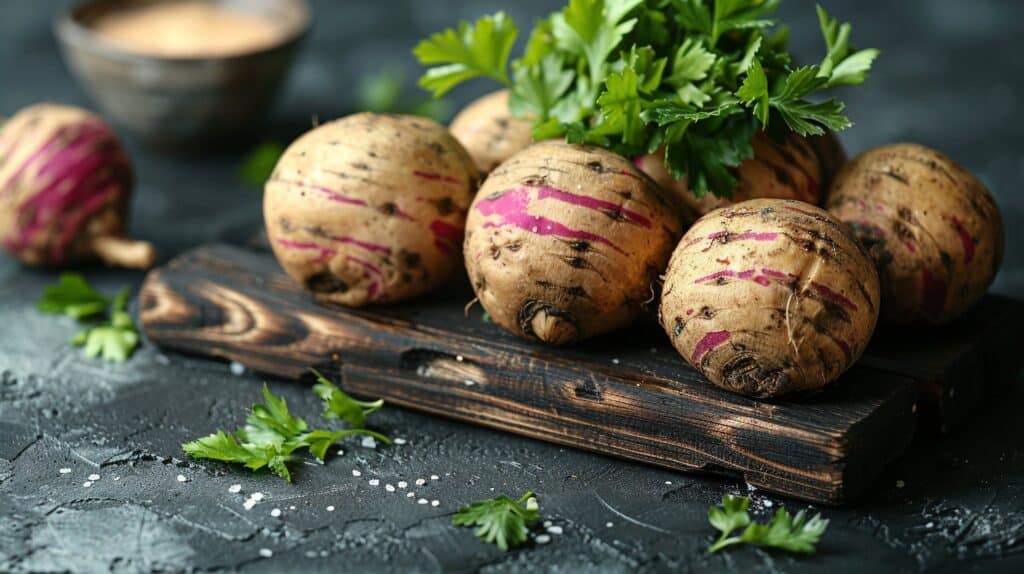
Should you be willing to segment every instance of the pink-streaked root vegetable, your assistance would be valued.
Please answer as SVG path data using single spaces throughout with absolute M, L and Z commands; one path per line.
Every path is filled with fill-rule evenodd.
M 998 207 L 983 184 L 948 157 L 935 150 L 912 144 L 897 144 L 871 150 L 854 159 L 840 173 L 830 192 L 828 210 L 848 224 L 868 250 L 878 267 L 882 285 L 882 323 L 886 325 L 944 324 L 961 315 L 983 296 L 994 280 L 1002 261 L 1004 249 L 1004 226 Z
M 683 217 L 691 221 L 716 209 L 752 199 L 767 198 L 799 200 L 814 205 L 821 205 L 824 193 L 822 163 L 808 139 L 791 132 L 783 143 L 778 143 L 762 132 L 758 132 L 752 142 L 755 156 L 741 164 L 736 171 L 738 181 L 731 198 L 719 198 L 709 194 L 698 199 L 689 189 L 685 178 L 678 180 L 665 168 L 663 150 L 635 159 L 636 165 L 647 173 L 660 185 L 674 196 L 681 205 Z M 831 155 L 829 161 L 838 161 Z
M 426 293 L 443 284 L 459 266 L 466 213 L 480 178 L 471 157 L 441 124 L 419 117 L 361 113 L 322 125 L 297 139 L 283 154 L 266 186 L 264 213 L 268 237 L 279 262 L 287 273 L 314 293 L 318 300 L 354 307 L 368 304 L 397 302 Z
M 98 258 L 109 265 L 143 269 L 154 265 L 155 253 L 151 244 L 125 238 L 125 228 L 133 182 L 133 175 L 130 160 L 114 134 L 103 121 L 89 112 L 75 107 L 52 104 L 40 104 L 23 109 L 0 127 L 0 236 L 6 249 L 23 264 L 37 266 L 64 266 Z
M 666 274 L 659 319 L 680 354 L 719 388 L 763 399 L 823 386 L 838 378 L 862 353 L 872 335 L 879 312 L 879 280 L 872 261 L 844 224 L 823 210 L 795 200 L 757 199 L 720 209 L 701 218 L 684 237 L 672 257 Z
M 531 123 L 513 116 L 509 109 L 509 93 L 506 89 L 484 96 L 473 102 L 458 114 L 451 123 L 450 132 L 466 149 L 473 158 L 481 173 L 489 173 L 507 159 L 533 143 Z
M 842 167 L 846 164 L 849 158 L 837 134 L 830 131 L 822 135 L 806 137 L 806 141 L 814 151 L 820 163 L 821 173 L 821 188 L 823 195 L 827 196 L 828 191 Z
M 511 158 L 491 174 L 476 197 L 468 217 L 465 250 L 466 267 L 478 299 L 495 323 L 517 335 L 555 345 L 568 344 L 629 324 L 654 297 L 654 285 L 680 235 L 681 224 L 664 192 L 625 158 L 603 149 L 551 141 L 535 144 Z

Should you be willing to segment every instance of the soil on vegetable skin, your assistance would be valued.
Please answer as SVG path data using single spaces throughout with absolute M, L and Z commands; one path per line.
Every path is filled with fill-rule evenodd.
M 746 395 L 764 398 L 821 387 L 838 378 L 861 354 L 874 330 L 880 298 L 877 274 L 865 251 L 842 224 L 822 210 L 800 202 L 780 200 L 754 200 L 716 211 L 698 221 L 679 244 L 667 271 L 660 309 L 660 321 L 681 355 L 718 386 Z
M 827 208 L 851 227 L 858 238 L 868 249 L 879 271 L 882 285 L 882 322 L 888 326 L 946 323 L 961 315 L 982 297 L 994 280 L 1002 260 L 1005 240 L 1002 220 L 997 206 L 983 184 L 949 158 L 934 150 L 911 144 L 898 144 L 869 151 L 850 162 L 840 173 L 830 194 Z
M 465 250 L 466 265 L 476 295 L 495 323 L 520 336 L 556 345 L 575 342 L 628 324 L 653 297 L 652 288 L 681 232 L 681 224 L 664 193 L 627 160 L 603 149 L 543 141 L 516 155 L 492 173 L 477 195 L 468 217 Z
M 283 269 L 323 301 L 350 306 L 401 301 L 434 290 L 451 276 L 459 264 L 466 213 L 480 177 L 469 155 L 440 124 L 422 118 L 359 113 L 321 126 L 291 144 L 265 187 L 264 212 L 269 240 Z

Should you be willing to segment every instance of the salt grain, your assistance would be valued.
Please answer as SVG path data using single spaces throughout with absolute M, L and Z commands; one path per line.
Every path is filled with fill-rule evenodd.
M 388 492 L 395 492 L 396 489 L 395 488 L 392 484 L 386 484 L 385 486 L 385 490 Z
M 410 492 L 406 494 L 407 498 L 412 498 L 416 495 L 415 494 L 414 492 Z
M 362 474 L 359 470 L 353 469 L 352 472 L 352 476 L 356 477 L 360 477 Z
M 379 479 L 370 479 L 368 482 L 370 486 L 378 486 L 380 482 Z
M 292 511 L 296 510 L 296 506 L 292 505 L 293 506 L 289 506 L 289 510 L 293 510 Z
M 395 438 L 393 442 L 397 445 L 403 445 L 407 443 L 407 440 L 404 438 Z
M 361 446 L 365 448 L 375 449 L 377 445 L 376 441 L 373 437 L 369 436 L 364 436 L 361 442 Z
M 241 363 L 236 361 L 232 361 L 229 368 L 231 373 L 236 376 L 240 376 L 244 374 L 247 368 Z
M 614 525 L 614 523 L 612 522 L 607 522 L 605 526 L 608 528 L 612 528 Z
M 234 484 L 229 487 L 228 491 L 231 493 L 239 493 L 241 490 L 241 485 L 239 484 Z
M 259 555 L 264 558 L 269 558 L 273 556 L 273 551 L 269 549 L 265 548 L 261 548 L 259 551 Z
M 71 473 L 71 469 L 69 468 L 61 468 L 59 471 L 60 474 L 67 474 Z
M 281 516 L 282 512 L 279 508 L 274 508 L 270 513 L 271 516 L 276 518 Z
M 330 505 L 326 507 L 326 510 L 329 512 L 333 512 L 335 511 L 335 507 L 332 505 Z
M 88 488 L 92 486 L 93 482 L 89 481 L 87 481 L 83 483 L 83 487 Z
M 419 486 L 426 484 L 426 480 L 421 478 L 415 481 L 415 484 Z
M 398 482 L 398 487 L 403 489 L 407 487 L 408 485 L 409 484 L 405 481 L 402 481 Z
M 262 501 L 264 498 L 264 494 L 260 492 L 255 492 L 251 495 L 251 499 L 257 502 Z
M 429 501 L 428 500 L 424 498 L 421 498 L 416 502 L 421 505 L 425 505 L 429 503 Z
M 763 502 L 763 506 L 767 508 L 769 508 L 773 507 L 773 502 L 770 500 L 764 500 Z
M 113 476 L 113 481 L 119 481 L 120 479 L 120 477 L 119 476 L 115 476 L 114 478 Z
M 558 535 L 564 534 L 563 533 L 563 528 L 560 526 L 555 525 L 557 526 L 551 526 L 547 528 L 547 532 L 551 534 Z
M 183 483 L 187 482 L 189 480 L 183 475 L 179 474 L 176 478 L 178 482 Z
M 542 545 L 547 544 L 551 541 L 551 537 L 549 535 L 545 534 L 541 534 L 536 537 L 536 543 Z
M 91 474 L 86 478 L 91 481 L 97 481 L 101 479 L 100 475 L 96 474 Z
M 430 479 L 435 481 L 438 480 L 439 480 L 439 476 L 437 475 L 431 475 Z
M 668 485 L 672 485 L 672 481 L 665 481 L 665 484 Z
M 440 505 L 440 501 L 438 500 L 434 500 L 430 503 L 432 507 L 437 507 Z
M 620 360 L 618 358 L 614 358 L 613 360 L 612 358 L 612 363 L 616 365 L 618 365 L 620 364 Z
M 548 520 L 547 520 L 543 522 L 542 525 L 544 528 L 548 528 L 552 526 L 552 521 Z
M 343 456 L 344 454 L 344 450 L 342 449 L 338 449 L 336 453 L 337 456 Z

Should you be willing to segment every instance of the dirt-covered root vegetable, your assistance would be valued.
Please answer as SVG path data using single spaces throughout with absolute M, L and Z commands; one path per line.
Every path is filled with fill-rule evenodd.
M 659 316 L 663 327 L 682 356 L 719 387 L 753 397 L 768 398 L 796 391 L 822 387 L 839 377 L 861 354 L 872 335 L 878 315 L 880 294 L 878 277 L 873 263 L 845 225 L 821 209 L 795 200 L 759 199 L 716 210 L 699 220 L 681 241 L 673 255 L 666 275 Z
M 324 124 L 300 137 L 286 150 L 266 185 L 264 213 L 268 239 L 283 270 L 314 293 L 318 300 L 356 307 L 372 303 L 396 302 L 426 293 L 444 283 L 459 266 L 466 213 L 480 178 L 470 156 L 443 126 L 425 118 L 362 113 Z
M 149 268 L 155 260 L 155 251 L 149 243 L 127 239 L 124 231 L 134 179 L 130 160 L 114 134 L 103 121 L 86 110 L 64 105 L 40 104 L 23 109 L 0 126 L 0 237 L 6 250 L 25 265 L 64 266 L 98 258 L 108 264 L 136 268 Z
M 466 268 L 478 299 L 494 322 L 517 335 L 555 345 L 568 344 L 627 325 L 654 296 L 654 285 L 681 233 L 681 224 L 663 191 L 626 159 L 604 149 L 551 141 L 535 144 L 511 158 L 491 174 L 478 193 L 468 216 L 465 249 Z
M 458 114 L 451 123 L 450 130 L 452 134 L 468 151 L 482 173 L 489 173 L 500 164 L 529 145 L 533 143 L 531 123 L 513 116 L 508 106 L 509 94 L 506 89 L 484 96 L 473 102 Z
M 852 160 L 840 173 L 830 192 L 828 208 L 831 213 L 851 226 L 876 263 L 882 283 L 882 323 L 887 325 L 942 324 L 958 317 L 982 297 L 994 280 L 1002 260 L 1004 248 L 1004 227 L 998 207 L 983 184 L 948 157 L 934 150 L 914 144 L 897 144 L 871 150 Z
M 669 173 L 664 164 L 664 150 L 635 159 L 636 165 L 647 173 L 661 186 L 672 193 L 683 206 L 683 217 L 697 218 L 718 208 L 758 198 L 795 199 L 817 206 L 822 203 L 824 189 L 821 162 L 807 138 L 791 133 L 783 143 L 778 143 L 762 132 L 758 132 L 753 139 L 754 157 L 741 164 L 735 173 L 738 181 L 731 198 L 719 198 L 709 194 L 699 198 L 691 192 L 684 178 L 679 180 Z

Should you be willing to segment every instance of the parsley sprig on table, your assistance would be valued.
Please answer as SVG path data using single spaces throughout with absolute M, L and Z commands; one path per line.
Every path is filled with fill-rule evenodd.
M 532 492 L 527 491 L 517 501 L 503 495 L 496 498 L 479 501 L 459 509 L 452 521 L 455 526 L 476 526 L 475 535 L 486 542 L 496 544 L 503 552 L 528 540 L 528 524 L 539 520 L 539 506 Z
M 322 416 L 328 419 L 338 419 L 346 421 L 354 428 L 365 428 L 366 417 L 383 408 L 384 403 L 383 399 L 370 402 L 359 401 L 351 397 L 342 391 L 331 381 L 314 369 L 312 373 L 316 376 L 318 382 L 313 388 L 314 392 L 320 397 L 324 404 L 325 410 Z
M 862 83 L 879 51 L 854 49 L 849 41 L 851 25 L 838 23 L 819 7 L 818 16 L 827 54 L 818 65 L 796 67 L 787 48 L 789 31 L 770 18 L 782 0 L 569 0 L 567 7 L 536 24 L 521 57 L 511 61 L 511 50 L 520 32 L 508 16 L 500 12 L 434 35 L 413 49 L 420 62 L 429 67 L 419 84 L 440 97 L 463 82 L 478 78 L 491 78 L 511 90 L 510 107 L 515 115 L 533 120 L 535 140 L 565 137 L 571 142 L 601 145 L 630 158 L 665 148 L 666 165 L 678 178 L 686 177 L 695 195 L 729 196 L 737 181 L 731 170 L 753 155 L 751 137 L 760 128 L 781 139 L 788 131 L 807 136 L 842 130 L 852 125 L 839 101 L 820 98 L 825 89 Z
M 112 299 L 105 296 L 94 288 L 79 274 L 64 273 L 57 284 L 47 288 L 37 304 L 37 309 L 45 313 L 65 315 L 86 325 L 70 342 L 75 345 L 84 347 L 83 353 L 90 358 L 101 357 L 108 362 L 126 362 L 138 346 L 140 339 L 134 320 L 126 310 L 129 293 L 128 289 L 123 289 Z
M 390 440 L 382 434 L 362 428 L 367 412 L 362 412 L 359 428 L 339 430 L 311 429 L 305 420 L 291 414 L 284 398 L 276 396 L 264 384 L 263 391 L 264 403 L 253 406 L 244 426 L 232 433 L 221 431 L 182 445 L 183 450 L 193 458 L 218 460 L 224 462 L 242 464 L 252 470 L 268 469 L 291 483 L 292 476 L 287 464 L 297 460 L 297 452 L 305 447 L 316 458 L 323 462 L 329 449 L 336 441 L 351 435 L 369 436 L 388 445 Z M 348 401 L 359 402 L 350 398 L 323 376 L 317 373 L 322 385 L 328 385 L 333 391 L 331 398 L 337 403 Z M 326 408 L 331 412 L 331 402 L 324 398 Z M 383 402 L 377 401 L 375 410 L 379 409 Z
M 720 507 L 712 507 L 708 512 L 708 520 L 721 534 L 715 543 L 708 550 L 712 553 L 737 545 L 746 544 L 777 549 L 794 553 L 813 554 L 816 550 L 816 545 L 828 527 L 829 521 L 818 515 L 808 519 L 804 511 L 799 511 L 794 518 L 784 507 L 779 509 L 768 524 L 753 523 L 748 513 L 750 499 L 726 494 Z

